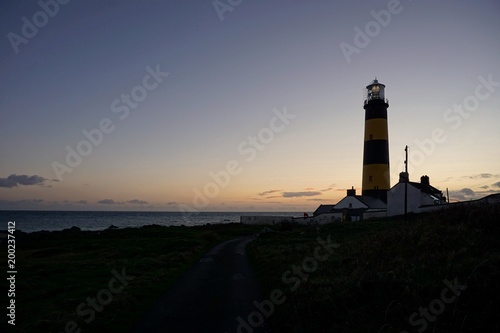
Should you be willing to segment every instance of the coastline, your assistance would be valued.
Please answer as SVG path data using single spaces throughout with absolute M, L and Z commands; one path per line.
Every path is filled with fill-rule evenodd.
M 477 205 L 430 213 L 410 215 L 407 222 L 400 217 L 357 222 L 338 222 L 320 226 L 288 224 L 263 227 L 233 223 L 189 227 L 152 225 L 139 228 L 123 228 L 100 231 L 80 231 L 76 229 L 52 232 L 16 233 L 19 238 L 16 261 L 18 273 L 17 287 L 22 290 L 17 297 L 17 332 L 62 331 L 68 322 L 74 322 L 84 331 L 119 333 L 128 331 L 150 307 L 180 276 L 201 259 L 210 248 L 227 240 L 251 234 L 261 235 L 248 245 L 248 256 L 262 289 L 262 295 L 274 295 L 276 290 L 283 291 L 283 296 L 268 319 L 272 327 L 294 332 L 324 332 L 333 327 L 342 332 L 368 332 L 387 326 L 391 331 L 416 330 L 409 318 L 421 318 L 412 313 L 439 301 L 434 301 L 449 284 L 467 287 L 456 306 L 446 303 L 433 325 L 452 327 L 465 323 L 473 331 L 496 331 L 499 326 L 495 318 L 500 308 L 495 298 L 500 292 L 497 282 L 500 277 L 499 217 L 500 205 Z M 88 297 L 104 294 L 109 282 L 118 275 L 134 277 L 124 289 L 91 318 L 86 306 Z M 455 319 L 454 308 L 459 310 Z
M 162 293 L 184 272 L 195 263 L 212 247 L 222 241 L 258 232 L 259 228 L 233 223 L 226 224 L 195 226 L 191 227 L 150 225 L 137 228 L 123 228 L 98 231 L 80 231 L 75 228 L 63 231 L 39 232 L 27 233 L 15 231 L 16 247 L 17 290 L 16 295 L 16 325 L 13 332 L 65 331 L 66 325 L 76 325 L 84 331 L 101 332 L 127 332 Z M 91 316 L 92 307 L 86 305 L 89 297 L 99 299 L 106 291 L 111 280 L 117 276 L 129 276 L 133 278 L 120 293 L 114 294 L 108 305 L 106 300 L 101 311 L 97 311 Z
M 167 226 L 198 226 L 208 224 L 206 223 L 215 224 L 240 223 L 240 216 L 255 215 L 267 215 L 270 213 L 262 212 L 174 212 L 155 212 L 133 211 L 5 211 L 0 211 L 0 230 L 7 230 L 7 221 L 16 221 L 16 229 L 24 232 L 45 231 L 60 231 L 75 226 L 79 227 L 82 231 L 102 231 L 113 225 L 119 228 L 134 227 L 140 227 L 153 224 Z M 290 216 L 297 215 L 297 213 L 281 212 L 277 214 Z

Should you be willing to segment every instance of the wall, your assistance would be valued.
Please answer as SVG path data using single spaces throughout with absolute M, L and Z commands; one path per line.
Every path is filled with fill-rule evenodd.
M 405 183 L 397 183 L 388 193 L 387 212 L 387 216 L 393 216 L 400 215 L 404 214 L 404 209 Z M 410 184 L 408 184 L 407 206 L 407 210 L 410 214 L 410 212 L 416 213 L 420 212 L 421 198 L 421 191 Z
M 369 210 L 364 213 L 363 218 L 364 220 L 374 218 L 380 218 L 387 217 L 387 211 L 385 210 L 371 211 Z
M 330 222 L 340 221 L 342 217 L 342 213 L 327 213 L 316 216 L 307 218 L 300 217 L 280 216 L 240 216 L 240 223 L 244 224 L 257 225 L 274 225 L 279 224 L 283 222 L 290 223 L 297 223 L 305 225 L 314 224 L 322 225 Z
M 257 225 L 273 225 L 278 224 L 284 222 L 290 222 L 295 218 L 288 216 L 240 216 L 240 223 L 244 224 Z M 298 217 L 297 220 L 299 219 Z
M 350 208 L 355 209 L 364 208 L 368 208 L 366 205 L 359 201 L 356 197 L 352 196 L 346 196 L 340 201 L 335 205 L 335 209 L 339 209 Z M 351 207 L 348 205 L 352 205 Z

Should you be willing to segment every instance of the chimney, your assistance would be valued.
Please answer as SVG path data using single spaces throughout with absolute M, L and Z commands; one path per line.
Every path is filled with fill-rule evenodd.
M 426 175 L 425 175 L 421 177 L 421 185 L 424 186 L 430 186 L 430 181 L 428 176 Z
M 400 183 L 404 183 L 409 181 L 409 174 L 406 172 L 400 172 L 399 175 L 399 181 Z
M 352 188 L 347 190 L 347 196 L 354 196 L 356 195 L 356 191 L 352 185 Z

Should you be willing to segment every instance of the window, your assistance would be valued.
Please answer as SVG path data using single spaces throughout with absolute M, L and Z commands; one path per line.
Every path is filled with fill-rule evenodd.
M 373 138 L 373 134 L 370 134 L 369 137 L 370 140 L 374 139 Z
M 368 179 L 370 182 L 374 179 L 373 178 L 372 176 L 369 176 Z

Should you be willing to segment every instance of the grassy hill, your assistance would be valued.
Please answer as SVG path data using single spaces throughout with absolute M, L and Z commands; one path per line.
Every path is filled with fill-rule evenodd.
M 439 212 L 411 216 L 407 222 L 399 218 L 333 224 L 321 227 L 282 227 L 265 234 L 250 245 L 250 253 L 263 288 L 263 297 L 271 299 L 272 291 L 283 291 L 285 300 L 273 306 L 273 311 L 259 311 L 269 320 L 274 332 L 495 332 L 500 332 L 500 323 L 497 319 L 500 309 L 498 299 L 500 292 L 500 205 L 467 205 Z M 332 244 L 330 253 L 319 245 L 318 236 L 324 243 L 329 237 Z
M 498 298 L 500 294 L 500 206 L 474 205 L 436 213 L 411 216 L 407 223 L 400 218 L 331 224 L 320 228 L 288 225 L 276 226 L 274 232 L 264 233 L 249 246 L 249 254 L 262 286 L 262 307 L 249 315 L 266 316 L 274 332 L 500 332 L 500 325 L 496 318 L 500 312 Z M 8 326 L 9 332 L 64 332 L 67 324 L 72 321 L 84 332 L 126 332 L 178 276 L 198 260 L 210 247 L 227 239 L 261 231 L 263 227 L 231 224 L 196 227 L 145 227 L 137 229 L 108 230 L 100 232 L 68 231 L 48 233 L 16 234 L 16 264 L 18 271 L 16 285 L 16 327 Z M 82 307 L 85 315 L 78 314 L 76 309 L 90 297 L 107 301 L 106 290 L 111 290 L 109 283 L 116 276 L 112 271 L 133 277 L 121 291 L 113 294 L 112 300 L 91 316 L 87 304 Z
M 169 227 L 151 226 L 102 231 L 98 232 L 70 230 L 55 232 L 40 232 L 28 234 L 16 232 L 16 264 L 18 273 L 16 279 L 16 326 L 7 325 L 5 320 L 0 332 L 20 332 L 24 333 L 45 332 L 105 332 L 109 333 L 128 332 L 141 316 L 168 288 L 179 276 L 201 258 L 212 246 L 225 240 L 256 232 L 259 227 L 236 224 L 226 224 L 195 227 Z M 97 300 L 97 305 L 88 302 L 89 297 Z M 118 274 L 124 282 L 116 278 Z

